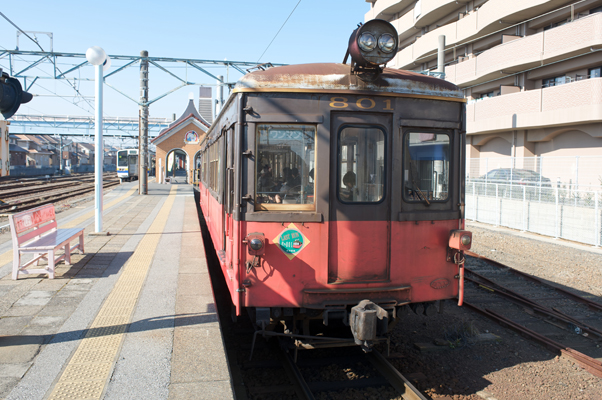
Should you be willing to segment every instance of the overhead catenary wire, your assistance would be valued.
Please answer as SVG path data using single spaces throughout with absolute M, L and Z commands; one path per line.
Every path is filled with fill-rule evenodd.
M 18 30 L 33 42 L 39 47 L 41 51 L 45 51 L 40 44 L 19 27 L 13 22 L 5 15 L 1 12 L 0 11 L 0 15 L 5 19 Z M 85 98 L 84 97 L 75 86 L 76 85 L 72 84 L 68 81 L 67 80 L 67 84 L 69 84 L 78 95 L 81 96 L 84 101 L 94 110 L 94 106 Z M 63 73 L 55 64 L 55 67 L 62 75 Z M 73 103 L 74 104 L 77 106 L 77 104 Z
M 40 46 L 38 42 L 33 39 L 9 19 L 2 13 L 0 13 L 8 22 L 25 35 L 30 39 L 44 52 L 45 50 Z M 94 110 L 94 106 L 80 93 L 78 89 L 67 80 L 66 84 L 69 86 Z M 80 106 L 74 102 L 70 102 L 72 104 L 88 113 L 92 114 L 92 112 Z M 47 75 L 51 76 L 50 74 L 42 69 L 38 66 L 34 67 Z M 61 97 L 61 96 L 49 90 L 38 84 L 38 86 L 48 91 L 57 95 L 57 97 Z M 55 64 L 55 68 L 62 74 L 62 72 Z M 22 58 L 16 57 L 18 60 L 26 62 Z M 4 47 L 0 46 L 4 50 L 8 50 Z M 64 100 L 69 102 L 70 101 L 65 99 Z
M 38 42 L 32 38 L 14 23 L 7 17 L 1 12 L 0 11 L 0 15 L 5 19 L 18 30 L 33 42 L 43 51 L 45 51 L 44 50 Z
M 294 12 L 302 0 L 299 0 L 295 7 L 293 9 L 280 28 L 272 40 L 268 45 L 264 51 L 258 59 L 257 62 L 258 64 L 259 62 L 263 56 L 267 51 L 278 35 L 283 28 Z

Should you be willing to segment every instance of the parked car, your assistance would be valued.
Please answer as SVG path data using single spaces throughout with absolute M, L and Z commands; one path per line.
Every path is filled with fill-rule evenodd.
M 523 185 L 547 187 L 551 187 L 551 180 L 532 170 L 522 169 L 501 168 L 489 171 L 488 173 L 478 178 L 470 180 L 472 182 L 493 183 L 506 184 Z

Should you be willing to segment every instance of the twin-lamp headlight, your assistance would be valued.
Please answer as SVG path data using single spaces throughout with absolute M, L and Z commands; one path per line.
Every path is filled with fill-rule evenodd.
M 355 30 L 350 37 L 348 51 L 351 56 L 353 63 L 360 67 L 371 68 L 375 68 L 388 62 L 395 56 L 398 46 L 397 33 L 392 24 L 386 21 L 375 19 L 367 22 Z
M 382 34 L 377 40 L 373 34 L 369 32 L 363 32 L 358 38 L 357 42 L 360 49 L 366 52 L 369 52 L 373 50 L 377 47 L 382 51 L 386 53 L 392 53 L 396 46 L 396 40 L 391 34 L 387 33 Z

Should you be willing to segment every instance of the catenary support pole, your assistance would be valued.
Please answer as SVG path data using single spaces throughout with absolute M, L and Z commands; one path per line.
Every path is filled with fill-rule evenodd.
M 140 117 L 139 148 L 139 195 L 148 195 L 148 161 L 149 157 L 148 148 L 148 119 L 149 115 L 148 96 L 148 78 L 149 65 L 148 58 L 148 51 L 141 51 L 140 76 Z

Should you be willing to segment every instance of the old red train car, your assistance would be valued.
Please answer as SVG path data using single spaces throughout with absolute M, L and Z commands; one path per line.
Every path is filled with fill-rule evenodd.
M 301 340 L 310 335 L 309 321 L 317 319 L 326 324 L 337 318 L 350 325 L 356 342 L 367 348 L 382 335 L 404 305 L 421 305 L 430 311 L 435 301 L 462 296 L 462 251 L 470 247 L 471 234 L 463 230 L 463 183 L 465 159 L 464 97 L 456 86 L 438 78 L 379 66 L 395 54 L 397 33 L 385 21 L 371 21 L 354 31 L 350 41 L 351 64 L 314 64 L 274 67 L 250 72 L 238 82 L 203 143 L 201 161 L 200 203 L 237 315 L 247 308 L 263 332 L 282 326 L 275 331 Z

